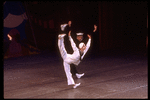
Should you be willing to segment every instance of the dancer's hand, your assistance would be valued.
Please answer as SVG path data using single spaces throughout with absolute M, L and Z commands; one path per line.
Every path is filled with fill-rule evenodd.
M 90 40 L 91 38 L 91 37 L 88 33 L 87 35 L 89 38 Z
M 93 32 L 95 32 L 97 30 L 97 26 L 95 25 L 94 24 L 94 28 Z
M 71 36 L 71 31 L 69 31 L 68 36 Z
M 8 33 L 7 35 L 10 41 L 12 40 L 12 38 Z
M 71 27 L 72 22 L 70 21 L 68 21 L 69 28 L 70 27 Z

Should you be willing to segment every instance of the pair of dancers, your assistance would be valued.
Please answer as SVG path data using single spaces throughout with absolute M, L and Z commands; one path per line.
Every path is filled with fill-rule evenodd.
M 76 66 L 78 66 L 81 61 L 82 60 L 89 49 L 91 44 L 91 35 L 87 34 L 88 39 L 89 37 L 87 44 L 86 42 L 86 46 L 82 41 L 78 46 L 78 48 L 71 36 L 71 31 L 68 32 L 68 37 L 71 44 L 72 50 L 73 48 L 73 53 L 71 54 L 67 53 L 64 42 L 64 37 L 67 35 L 63 33 L 58 35 L 58 46 L 61 56 L 63 60 L 63 64 L 65 73 L 67 78 L 67 81 L 68 85 L 73 85 L 73 89 L 74 88 L 78 87 L 81 83 L 75 83 L 73 78 L 72 75 L 70 65 L 72 65 L 72 64 Z M 69 20 L 68 24 L 65 24 L 61 25 L 61 30 L 64 31 L 64 29 L 66 26 L 70 26 L 68 25 L 72 23 Z M 84 74 L 85 73 L 81 74 L 76 73 L 77 78 L 81 78 Z M 81 41 L 79 40 L 84 37 L 82 37 L 83 36 L 83 33 L 77 33 L 77 36 L 81 36 L 81 37 L 80 39 L 78 40 Z M 95 32 L 97 28 L 96 24 L 95 26 L 94 24 L 94 28 L 93 32 Z

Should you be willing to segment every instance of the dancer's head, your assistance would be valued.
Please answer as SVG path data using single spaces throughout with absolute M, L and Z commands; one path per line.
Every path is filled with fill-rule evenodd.
M 85 33 L 76 33 L 77 37 L 76 37 L 78 41 L 82 41 L 83 39 L 83 34 Z
M 79 49 L 82 53 L 86 48 L 86 47 L 84 43 L 82 41 L 79 45 Z

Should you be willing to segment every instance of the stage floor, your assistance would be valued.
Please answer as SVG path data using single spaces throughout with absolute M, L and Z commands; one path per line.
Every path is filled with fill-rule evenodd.
M 98 98 L 103 99 L 107 98 L 124 99 L 128 98 L 133 99 L 131 98 L 138 99 L 143 99 L 148 98 L 148 62 L 146 56 L 136 55 L 119 55 L 121 56 L 115 55 L 107 55 L 89 56 L 85 58 L 77 68 L 80 73 L 86 73 L 81 79 L 77 79 L 75 76 L 73 77 L 76 83 L 81 83 L 81 85 L 75 89 L 72 88 L 72 86 L 68 86 L 64 70 L 63 69 L 62 60 L 59 54 L 53 54 L 50 53 L 46 54 L 40 54 L 22 57 L 14 58 L 4 59 L 3 74 L 3 83 L 4 87 L 3 90 L 4 100 L 9 98 L 14 99 L 24 99 L 29 98 L 42 99 L 48 99 L 59 98 L 63 99 L 68 98 L 93 99 Z

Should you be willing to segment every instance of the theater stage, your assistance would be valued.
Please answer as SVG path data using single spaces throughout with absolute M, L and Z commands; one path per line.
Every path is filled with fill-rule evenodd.
M 125 98 L 143 99 L 148 98 L 148 64 L 147 57 L 143 55 L 131 54 L 127 54 L 129 55 L 123 54 L 119 55 L 100 54 L 96 56 L 87 56 L 76 69 L 81 73 L 86 73 L 81 79 L 77 79 L 74 75 L 75 82 L 82 84 L 74 90 L 72 86 L 68 86 L 64 70 L 63 71 L 62 60 L 59 54 L 55 53 L 43 53 L 45 54 L 40 54 L 21 57 L 15 58 L 4 59 L 3 68 L 3 91 L 4 99 L 13 98 L 17 99 L 19 98 L 24 99 L 28 98 L 45 99 L 50 99 L 59 98 L 63 99 L 74 98 L 78 98 L 83 99 L 88 98 L 93 99 L 98 98 L 102 99 L 109 98 L 114 98 L 118 99 L 122 98 L 127 99 Z

